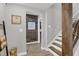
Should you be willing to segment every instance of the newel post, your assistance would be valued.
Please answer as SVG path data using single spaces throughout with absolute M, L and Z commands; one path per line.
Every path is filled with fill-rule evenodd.
M 72 3 L 62 3 L 62 55 L 65 56 L 72 56 L 73 54 L 73 46 L 72 33 Z

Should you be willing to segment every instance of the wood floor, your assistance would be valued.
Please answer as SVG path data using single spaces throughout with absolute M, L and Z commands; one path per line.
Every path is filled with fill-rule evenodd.
M 48 51 L 42 50 L 40 44 L 38 43 L 34 43 L 36 44 L 27 44 L 28 51 L 27 56 L 54 56 Z

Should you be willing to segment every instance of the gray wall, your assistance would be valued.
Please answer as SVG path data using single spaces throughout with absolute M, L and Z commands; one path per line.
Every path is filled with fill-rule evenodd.
M 57 3 L 55 4 L 49 8 L 48 7 L 47 14 L 47 45 L 52 41 L 61 29 L 61 4 L 59 3 Z
M 25 28 L 26 22 L 26 12 L 25 8 L 19 6 L 11 5 L 7 5 L 6 8 L 6 15 L 5 13 L 6 20 L 5 18 L 6 26 L 7 35 L 8 43 L 8 48 L 10 52 L 10 48 L 11 49 L 15 47 L 17 48 L 17 51 L 18 55 L 26 54 L 27 53 L 26 50 L 26 26 Z M 11 16 L 12 15 L 17 15 L 21 16 L 21 24 L 11 24 L 11 19 L 12 21 Z M 22 32 L 19 31 L 22 30 Z
M 26 13 L 32 14 L 39 15 L 40 19 L 43 15 L 43 13 L 39 11 L 32 8 L 29 8 L 24 6 L 12 4 L 7 4 L 6 9 L 6 16 L 5 14 L 6 20 L 5 19 L 6 23 L 6 27 L 8 40 L 8 48 L 9 50 L 14 47 L 17 47 L 17 51 L 18 55 L 26 54 L 27 52 L 26 39 Z M 11 15 L 17 15 L 21 16 L 21 24 L 17 25 L 19 24 L 11 24 Z

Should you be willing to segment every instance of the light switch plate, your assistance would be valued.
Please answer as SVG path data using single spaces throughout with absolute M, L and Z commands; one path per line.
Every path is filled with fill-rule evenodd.
M 19 32 L 23 32 L 23 29 L 19 29 Z

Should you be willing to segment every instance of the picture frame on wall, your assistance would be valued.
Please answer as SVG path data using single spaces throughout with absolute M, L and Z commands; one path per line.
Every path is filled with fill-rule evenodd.
M 12 25 L 13 24 L 21 24 L 21 16 L 16 15 L 12 15 L 11 18 Z

